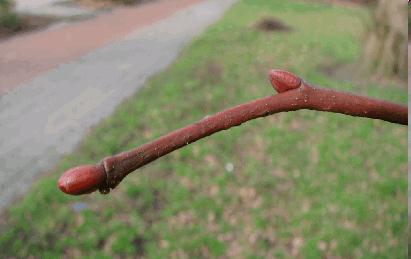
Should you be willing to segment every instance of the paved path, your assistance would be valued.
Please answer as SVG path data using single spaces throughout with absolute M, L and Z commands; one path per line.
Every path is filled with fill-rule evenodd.
M 0 94 L 5 92 L 15 87 L 20 84 L 28 81 L 50 69 L 79 57 L 97 48 L 120 39 L 137 28 L 142 27 L 164 18 L 187 6 L 201 1 L 198 0 L 167 0 L 139 6 L 127 8 L 120 8 L 110 13 L 104 14 L 93 19 L 75 23 L 41 32 L 29 33 L 0 43 Z
M 217 20 L 235 0 L 206 0 L 187 7 L 162 20 L 128 34 L 123 38 L 80 57 L 68 63 L 61 65 L 5 94 L 0 97 L 0 209 L 6 207 L 12 200 L 25 192 L 40 173 L 51 169 L 62 155 L 73 150 L 90 127 L 112 112 L 123 99 L 131 95 L 142 86 L 148 77 L 168 66 L 176 57 L 184 45 L 201 32 L 210 24 Z M 70 52 L 69 46 L 64 46 L 65 51 Z M 57 56 L 58 61 L 67 58 Z

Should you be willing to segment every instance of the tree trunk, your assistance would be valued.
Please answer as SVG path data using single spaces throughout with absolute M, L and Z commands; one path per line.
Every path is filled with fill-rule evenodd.
M 398 76 L 405 79 L 407 78 L 407 47 L 408 41 L 407 20 L 407 2 L 403 0 L 379 0 L 373 15 L 373 22 L 371 27 L 367 33 L 364 49 L 364 66 L 367 70 L 380 76 Z

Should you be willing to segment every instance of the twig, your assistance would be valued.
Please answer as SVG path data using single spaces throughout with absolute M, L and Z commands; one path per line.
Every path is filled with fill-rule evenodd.
M 408 110 L 407 106 L 350 94 L 327 89 L 317 88 L 302 80 L 298 77 L 288 72 L 279 70 L 270 70 L 270 79 L 274 88 L 279 94 L 255 100 L 248 103 L 242 104 L 207 117 L 195 123 L 169 133 L 151 142 L 142 145 L 132 150 L 104 158 L 98 165 L 85 165 L 70 169 L 61 176 L 58 182 L 59 189 L 68 194 L 76 195 L 89 193 L 99 189 L 101 193 L 107 193 L 118 185 L 126 175 L 143 166 L 171 152 L 212 134 L 239 125 L 250 120 L 271 115 L 275 113 L 293 111 L 304 109 L 338 113 L 359 117 L 378 119 L 399 124 L 408 125 Z

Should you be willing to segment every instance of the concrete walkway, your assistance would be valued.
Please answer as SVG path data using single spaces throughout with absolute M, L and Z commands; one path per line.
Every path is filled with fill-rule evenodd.
M 6 207 L 14 199 L 25 193 L 39 174 L 52 168 L 62 155 L 72 151 L 92 125 L 109 115 L 122 100 L 136 92 L 143 85 L 147 78 L 168 66 L 177 56 L 183 46 L 221 16 L 236 0 L 206 0 L 192 5 L 148 26 L 139 29 L 104 47 L 99 48 L 68 63 L 59 66 L 18 87 L 4 95 L 0 96 L 0 209 Z
M 201 0 L 167 0 L 126 8 L 119 8 L 111 12 L 86 21 L 78 22 L 40 32 L 29 33 L 0 42 L 0 94 L 14 88 L 20 84 L 26 82 L 43 73 L 62 64 L 84 55 L 95 49 L 116 41 L 135 30 L 171 15 L 177 11 L 200 1 Z

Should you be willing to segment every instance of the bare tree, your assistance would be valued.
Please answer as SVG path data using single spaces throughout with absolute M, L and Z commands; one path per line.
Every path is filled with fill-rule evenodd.
M 364 49 L 364 65 L 366 69 L 380 76 L 398 76 L 402 78 L 407 78 L 407 46 L 408 42 L 407 17 L 408 9 L 406 0 L 379 0 L 376 6 L 373 16 L 373 22 L 367 33 Z

